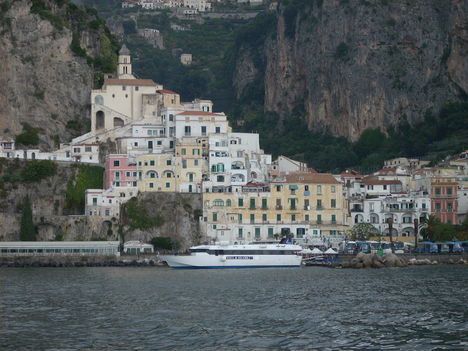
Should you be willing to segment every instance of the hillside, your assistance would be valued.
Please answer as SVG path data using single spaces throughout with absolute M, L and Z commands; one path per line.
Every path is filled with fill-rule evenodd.
M 116 45 L 105 26 L 103 21 L 98 18 L 97 11 L 79 6 L 67 0 L 24 0 L 16 1 L 0 0 L 0 54 L 3 61 L 0 67 L 0 134 L 2 138 L 23 134 L 18 141 L 26 145 L 38 145 L 44 149 L 54 148 L 59 142 L 67 142 L 74 136 L 80 135 L 88 130 L 89 99 L 94 79 L 98 77 L 96 71 L 113 72 L 116 61 Z
M 412 124 L 422 120 L 426 110 L 437 112 L 448 100 L 457 101 L 467 99 L 468 86 L 466 2 L 459 0 L 435 1 L 418 0 L 356 1 L 333 0 L 329 1 L 290 0 L 281 1 L 277 11 L 265 14 L 245 29 L 237 39 L 235 51 L 236 56 L 233 82 L 244 112 L 259 105 L 263 110 L 277 113 L 283 120 L 294 114 L 303 116 L 309 130 L 345 137 L 349 140 L 357 140 L 363 131 L 370 128 L 379 128 L 384 131 L 389 127 L 406 122 Z M 251 99 L 247 105 L 241 101 Z

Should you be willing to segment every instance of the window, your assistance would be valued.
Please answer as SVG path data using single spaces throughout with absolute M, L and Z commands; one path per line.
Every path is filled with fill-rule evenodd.
M 149 183 L 149 188 L 154 188 L 154 183 L 152 182 Z
M 436 202 L 435 205 L 435 210 L 436 212 L 440 212 L 441 210 L 441 203 Z
M 306 221 L 309 221 L 309 216 L 307 213 L 304 217 L 305 222 Z
M 435 188 L 435 193 L 436 195 L 440 195 L 441 193 L 441 189 L 438 187 Z
M 243 207 L 243 198 L 239 198 L 238 201 L 238 207 Z
M 217 182 L 224 182 L 225 178 L 223 177 L 225 176 L 219 175 L 217 177 Z
M 383 190 L 387 190 L 387 185 L 383 185 Z
M 321 185 L 317 185 L 317 195 L 322 195 L 322 186 Z
M 276 185 L 276 191 L 279 192 L 281 191 L 281 185 Z
M 321 224 L 322 222 L 322 216 L 321 215 L 317 215 L 317 224 Z
M 251 198 L 250 200 L 250 204 L 249 208 L 251 209 L 255 209 L 256 207 L 256 203 L 255 198 Z
M 196 158 L 194 161 L 194 166 L 198 166 L 199 162 Z
M 250 214 L 250 223 L 253 223 L 251 224 L 255 223 L 255 214 Z
M 229 199 L 227 200 L 226 201 L 226 205 L 227 207 L 231 207 L 232 203 L 230 199 Z
M 336 208 L 336 199 L 331 199 L 331 208 Z
M 212 216 L 212 220 L 213 222 L 217 222 L 218 216 L 217 218 L 217 213 L 213 213 Z
M 238 217 L 238 222 L 241 223 L 242 223 L 243 219 L 242 214 L 239 214 Z
M 201 126 L 201 134 L 202 136 L 206 136 L 207 134 L 206 129 L 207 131 L 207 127 L 205 126 Z
M 422 203 L 422 209 L 426 209 L 426 203 Z
M 267 199 L 262 199 L 262 209 L 268 209 L 267 203 Z
M 263 222 L 267 222 L 267 214 L 262 214 L 262 220 Z
M 168 159 L 170 160 L 166 160 L 166 164 L 167 166 L 171 166 L 172 164 L 172 160 Z
M 93 205 L 97 205 L 97 198 L 93 198 L 92 201 L 93 199 Z
M 304 188 L 305 191 L 309 191 L 309 185 L 305 185 Z
M 131 172 L 127 171 L 126 173 L 126 177 L 130 177 L 131 176 Z
M 281 214 L 277 214 L 276 217 L 277 222 L 281 222 Z
M 183 159 L 182 162 L 182 168 L 185 168 L 183 169 L 187 168 L 187 160 Z
M 243 151 L 237 151 L 237 157 L 243 157 Z
M 120 172 L 118 171 L 114 173 L 115 177 L 117 180 L 120 179 Z
M 322 200 L 318 199 L 317 202 L 317 210 L 319 210 L 323 209 L 322 204 Z
M 200 149 L 196 148 L 194 149 L 192 149 L 192 155 L 200 155 Z
M 260 233 L 261 235 L 260 230 L 260 229 L 261 228 L 257 227 L 255 229 L 255 239 L 260 239 Z
M 135 88 L 135 91 L 139 91 L 139 87 L 137 85 Z
M 186 150 L 187 149 L 183 148 L 181 150 L 181 155 L 186 155 Z
M 122 90 L 125 91 L 126 90 L 126 86 L 122 86 Z
M 292 222 L 296 221 L 296 215 L 294 214 L 291 215 L 291 220 Z
M 331 218 L 332 224 L 336 224 L 336 215 L 331 215 Z
M 92 150 L 91 146 L 85 146 L 85 152 L 91 152 Z
M 220 128 L 221 127 L 217 127 L 216 126 L 215 131 L 216 134 L 220 134 L 221 133 Z
M 154 160 L 150 160 L 149 164 L 150 166 L 154 166 L 155 165 L 155 161 Z
M 452 195 L 452 188 L 447 188 L 446 191 L 447 191 L 447 195 Z
M 224 206 L 224 201 L 221 199 L 217 199 L 213 201 L 213 206 L 217 206 L 220 207 Z
M 166 182 L 165 185 L 166 188 L 170 188 L 170 183 L 168 182 Z
M 336 192 L 336 186 L 331 186 L 331 192 L 334 193 Z
M 268 238 L 271 239 L 274 237 L 274 229 L 271 227 L 269 227 L 268 230 Z
M 297 228 L 296 231 L 297 238 L 303 238 L 305 235 L 305 228 Z
M 406 216 L 404 217 L 403 218 L 403 223 L 411 223 L 411 217 Z
M 185 136 L 190 136 L 191 134 L 191 127 L 189 126 L 185 126 L 184 128 Z
M 120 161 L 118 160 L 114 160 L 113 163 L 114 167 L 119 167 L 120 165 Z
M 242 228 L 238 228 L 238 237 L 241 238 L 243 237 L 243 229 Z
M 453 206 L 451 202 L 448 202 L 447 205 L 447 212 L 453 212 Z
M 169 114 L 169 121 L 173 121 L 174 119 L 174 115 L 173 114 Z

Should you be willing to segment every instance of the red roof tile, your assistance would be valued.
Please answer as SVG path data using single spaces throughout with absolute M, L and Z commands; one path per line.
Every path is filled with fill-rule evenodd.
M 157 86 L 157 85 L 153 80 L 149 79 L 105 79 L 104 84 L 105 85 L 123 85 L 142 86 Z
M 179 94 L 173 91 L 165 89 L 160 90 L 156 91 L 163 94 L 170 94 L 175 95 L 173 94 L 178 95 L 179 95 Z

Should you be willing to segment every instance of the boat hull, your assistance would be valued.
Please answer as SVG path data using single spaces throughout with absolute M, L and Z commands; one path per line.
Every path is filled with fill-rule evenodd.
M 178 269 L 209 269 L 232 268 L 257 268 L 280 267 L 300 267 L 302 258 L 297 255 L 224 255 L 220 256 L 210 255 L 200 255 L 184 256 L 160 256 L 161 260 L 166 262 L 170 267 Z

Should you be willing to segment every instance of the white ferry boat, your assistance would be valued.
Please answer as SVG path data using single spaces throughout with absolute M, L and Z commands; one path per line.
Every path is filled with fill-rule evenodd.
M 195 246 L 190 248 L 190 255 L 176 255 L 158 256 L 161 260 L 166 262 L 171 268 L 251 268 L 274 267 L 300 267 L 302 258 L 300 251 L 302 250 L 301 246 L 289 244 L 251 244 L 247 245 L 207 245 Z

